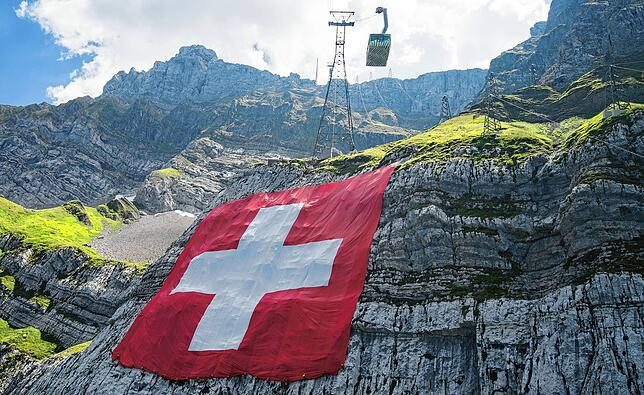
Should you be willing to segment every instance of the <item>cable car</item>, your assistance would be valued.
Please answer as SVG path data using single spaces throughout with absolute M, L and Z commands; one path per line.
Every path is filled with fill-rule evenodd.
M 379 7 L 375 10 L 377 14 L 383 13 L 384 23 L 384 27 L 382 33 L 378 34 L 370 34 L 368 42 L 366 60 L 366 65 L 373 67 L 386 67 L 391 45 L 391 35 L 386 33 L 388 26 L 387 8 Z

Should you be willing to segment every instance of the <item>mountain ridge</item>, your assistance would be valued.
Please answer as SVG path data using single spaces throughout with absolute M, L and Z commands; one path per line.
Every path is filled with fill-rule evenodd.
M 95 99 L 84 97 L 60 105 L 0 106 L 0 170 L 0 195 L 31 208 L 54 206 L 75 199 L 91 205 L 99 204 L 119 194 L 132 195 L 151 172 L 162 167 L 203 134 L 213 134 L 228 148 L 250 150 L 249 155 L 277 153 L 293 157 L 310 155 L 321 112 L 321 87 L 298 76 L 282 77 L 244 65 L 232 64 L 220 60 L 215 52 L 202 46 L 187 46 L 167 62 L 158 62 L 147 72 L 120 72 L 106 85 L 104 94 Z M 434 125 L 439 115 L 426 115 L 424 110 L 410 115 L 406 110 L 409 99 L 395 100 L 397 107 L 405 107 L 399 122 L 395 109 L 383 109 L 380 103 L 372 105 L 368 113 L 355 112 L 356 134 L 360 149 L 383 143 L 415 133 L 409 126 Z M 470 79 L 463 77 L 462 85 L 471 87 L 459 95 L 455 106 L 464 106 L 470 97 L 474 96 L 483 84 L 483 72 L 479 70 Z M 433 108 L 439 102 L 443 92 L 436 91 L 424 96 Z M 377 94 L 402 95 L 391 79 L 392 87 Z M 460 88 L 459 73 L 449 79 L 454 83 L 452 94 Z M 367 98 L 377 96 L 367 88 Z M 341 126 L 346 124 L 346 120 L 339 120 Z

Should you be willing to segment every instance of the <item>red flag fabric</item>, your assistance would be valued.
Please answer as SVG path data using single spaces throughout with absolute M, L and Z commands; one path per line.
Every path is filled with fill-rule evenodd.
M 363 287 L 371 244 L 381 213 L 383 194 L 394 168 L 390 166 L 338 182 L 272 193 L 262 193 L 215 207 L 197 227 L 160 290 L 143 309 L 113 352 L 112 358 L 124 366 L 140 368 L 174 380 L 233 376 L 247 374 L 269 380 L 292 381 L 313 378 L 326 374 L 337 374 L 345 360 L 353 315 Z

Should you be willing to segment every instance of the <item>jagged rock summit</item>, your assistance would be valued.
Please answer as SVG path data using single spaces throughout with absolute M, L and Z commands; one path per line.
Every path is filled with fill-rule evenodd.
M 536 83 L 549 86 L 557 90 L 561 90 L 569 85 L 583 74 L 596 67 L 607 64 L 644 59 L 644 5 L 641 1 L 625 0 L 612 1 L 596 0 L 552 0 L 547 22 L 539 22 L 531 31 L 531 37 L 515 47 L 503 53 L 491 61 L 490 70 L 500 82 L 500 87 L 506 94 L 534 84 L 532 80 L 531 66 L 535 65 Z
M 113 95 L 131 98 L 142 97 L 168 104 L 176 105 L 180 103 L 212 103 L 226 97 L 235 98 L 262 89 L 285 89 L 290 87 L 292 81 L 294 85 L 313 87 L 313 81 L 299 79 L 298 75 L 291 79 L 283 77 L 245 65 L 229 63 L 219 59 L 214 51 L 200 45 L 180 47 L 178 54 L 166 62 L 157 61 L 150 70 L 142 72 L 132 70 L 128 73 L 120 72 L 107 82 L 103 90 L 103 95 Z

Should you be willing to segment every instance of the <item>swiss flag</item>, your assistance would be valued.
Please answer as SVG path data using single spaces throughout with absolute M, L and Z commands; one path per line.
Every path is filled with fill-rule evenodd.
M 216 207 L 198 226 L 160 290 L 144 308 L 113 352 L 112 358 L 124 366 L 140 368 L 173 380 L 233 376 L 247 374 L 269 380 L 292 381 L 313 378 L 326 374 L 337 374 L 345 362 L 352 318 L 365 280 L 371 242 L 380 217 L 384 191 L 394 168 L 390 166 L 338 182 L 272 193 L 261 193 Z

